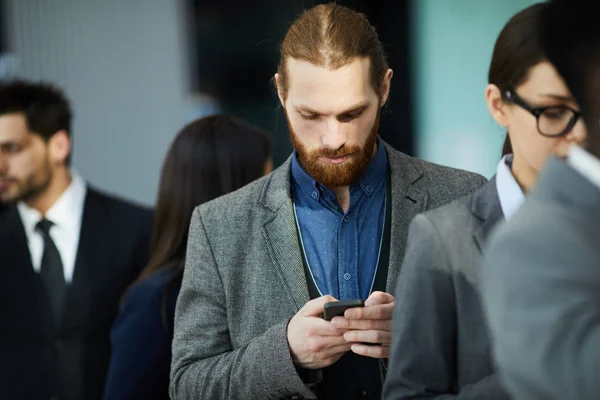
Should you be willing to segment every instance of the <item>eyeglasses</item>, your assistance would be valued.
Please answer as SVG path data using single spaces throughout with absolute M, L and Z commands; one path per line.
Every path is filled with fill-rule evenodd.
M 534 108 L 521 98 L 514 92 L 514 91 L 508 90 L 505 93 L 505 98 L 514 104 L 526 110 L 536 117 L 538 132 L 542 135 L 548 137 L 559 137 L 568 133 L 574 126 L 581 115 L 581 113 L 567 106 L 551 106 Z

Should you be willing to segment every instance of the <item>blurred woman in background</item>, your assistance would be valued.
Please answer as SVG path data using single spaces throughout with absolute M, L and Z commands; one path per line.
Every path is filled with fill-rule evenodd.
M 173 141 L 164 161 L 159 186 L 149 264 L 145 268 L 136 282 L 129 288 L 123 299 L 119 315 L 111 331 L 111 359 L 104 396 L 105 400 L 130 399 L 169 399 L 168 392 L 174 312 L 183 274 L 189 225 L 194 207 L 236 190 L 272 171 L 270 140 L 264 131 L 234 117 L 222 115 L 215 115 L 196 120 L 183 128 Z

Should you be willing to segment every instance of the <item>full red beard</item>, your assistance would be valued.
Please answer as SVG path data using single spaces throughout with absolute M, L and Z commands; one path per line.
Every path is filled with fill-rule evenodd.
M 358 181 L 369 164 L 373 156 L 378 133 L 380 116 L 380 109 L 378 109 L 376 118 L 372 128 L 363 147 L 356 145 L 344 145 L 338 149 L 332 149 L 323 147 L 317 150 L 312 151 L 308 151 L 298 138 L 298 136 L 293 129 L 286 112 L 286 117 L 291 141 L 294 148 L 298 154 L 298 159 L 304 170 L 318 182 L 330 188 L 348 186 Z M 347 160 L 340 164 L 333 164 L 321 161 L 321 157 L 342 157 L 347 156 Z

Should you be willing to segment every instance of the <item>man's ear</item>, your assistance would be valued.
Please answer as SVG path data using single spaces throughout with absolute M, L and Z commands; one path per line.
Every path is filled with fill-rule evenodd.
M 284 98 L 285 100 L 283 88 L 281 82 L 281 78 L 278 72 L 274 76 L 275 84 L 277 89 L 277 93 L 281 104 L 285 109 L 285 103 Z
M 71 151 L 71 140 L 69 135 L 67 131 L 63 130 L 59 130 L 51 136 L 48 142 L 49 150 L 49 154 L 51 161 L 60 164 L 65 164 Z
M 392 69 L 388 69 L 386 72 L 385 76 L 384 76 L 381 88 L 381 108 L 386 103 L 389 96 L 389 94 L 391 86 L 391 80 L 393 76 L 393 72 Z

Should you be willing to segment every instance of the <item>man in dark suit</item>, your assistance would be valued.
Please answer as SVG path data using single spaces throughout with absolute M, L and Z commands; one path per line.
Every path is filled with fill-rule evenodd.
M 597 22 L 600 6 L 597 1 L 579 0 L 551 0 L 542 26 L 548 58 L 563 76 L 581 108 L 588 132 L 586 148 L 573 145 L 566 160 L 552 159 L 542 173 L 537 185 L 518 214 L 499 231 L 487 251 L 482 293 L 484 297 L 490 329 L 494 339 L 493 348 L 499 371 L 514 399 L 597 399 L 600 392 L 600 250 L 600 28 Z
M 152 223 L 152 216 L 150 211 L 106 195 L 90 187 L 77 172 L 69 168 L 71 149 L 71 111 L 67 100 L 60 90 L 48 85 L 14 80 L 0 86 L 0 203 L 4 204 L 0 211 L 0 353 L 0 396 L 4 399 L 53 399 L 68 400 L 101 398 L 110 354 L 109 333 L 124 288 L 133 281 L 147 260 Z

